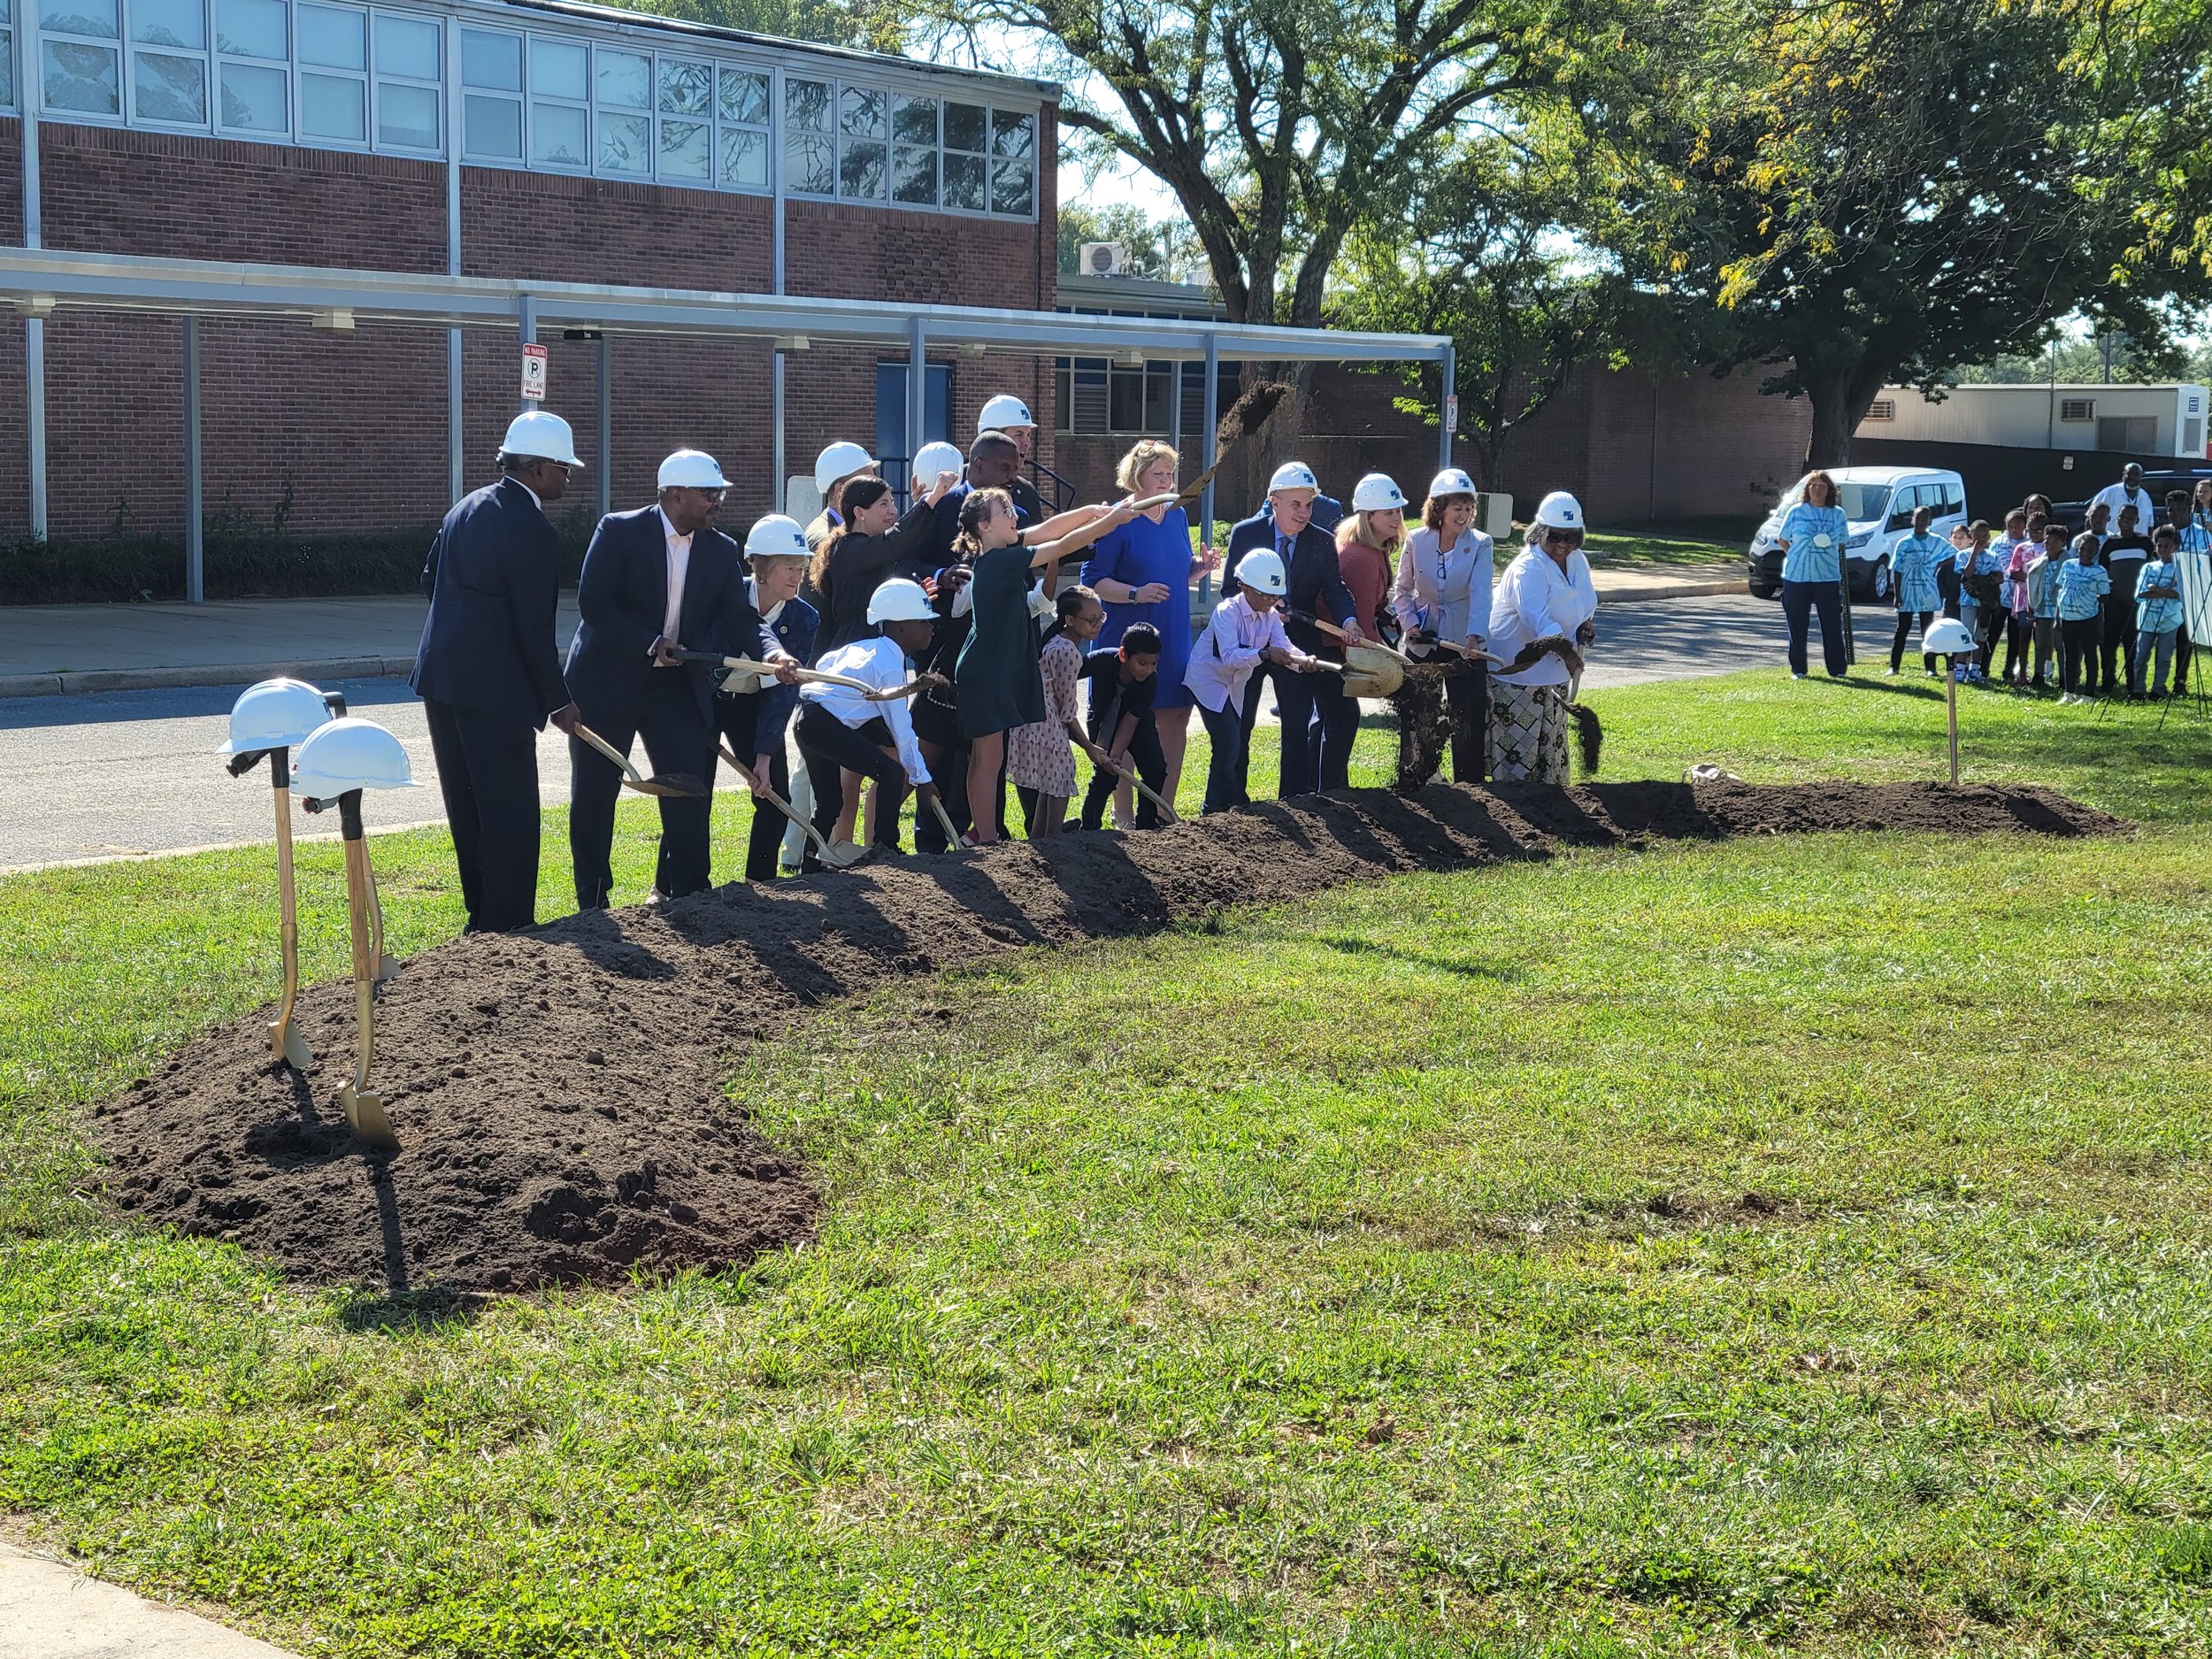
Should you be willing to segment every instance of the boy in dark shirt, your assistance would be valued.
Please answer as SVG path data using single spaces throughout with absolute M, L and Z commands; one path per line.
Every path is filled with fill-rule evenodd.
M 2101 641 L 2102 682 L 2108 693 L 2135 686 L 2138 677 L 2137 623 L 2135 594 L 2139 574 L 2153 549 L 2147 526 L 2138 524 L 2134 506 L 2121 508 L 2116 533 L 2102 539 L 2100 560 L 2111 575 L 2112 589 L 2106 598 Z
M 1167 771 L 1154 714 L 1162 641 L 1158 631 L 1149 624 L 1137 623 L 1127 628 L 1118 649 L 1095 650 L 1087 657 L 1080 675 L 1090 682 L 1087 726 L 1093 742 L 1105 749 L 1117 765 L 1126 767 L 1133 761 L 1139 779 L 1155 792 L 1164 788 Z M 1119 779 L 1108 769 L 1095 767 L 1083 804 L 1081 821 L 1084 829 L 1099 829 Z M 1158 810 L 1139 792 L 1135 826 L 1142 830 L 1159 826 Z

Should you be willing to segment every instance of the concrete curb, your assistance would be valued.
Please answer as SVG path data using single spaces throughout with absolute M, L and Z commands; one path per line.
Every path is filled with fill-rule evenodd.
M 118 1659 L 125 1654 L 141 1659 L 290 1659 L 285 1651 L 173 1605 L 149 1601 L 115 1586 L 84 1576 L 63 1563 L 0 1544 L 0 1659 Z
M 415 661 L 410 657 L 357 657 L 311 661 L 290 661 L 116 670 L 67 671 L 48 673 L 0 676 L 0 699 L 128 691 L 242 685 L 287 675 L 319 682 L 353 679 L 408 676 Z M 1601 605 L 1636 604 L 1746 592 L 1746 579 L 1736 575 L 1726 580 L 1601 587 L 1598 591 Z
M 410 675 L 415 660 L 411 655 L 404 657 L 362 657 L 319 660 L 85 671 L 0 677 L 0 699 L 124 691 L 242 685 L 277 677 L 295 677 L 315 681 Z

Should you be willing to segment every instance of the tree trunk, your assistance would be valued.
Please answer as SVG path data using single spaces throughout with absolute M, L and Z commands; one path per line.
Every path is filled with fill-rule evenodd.
M 1851 373 L 1844 369 L 1804 377 L 1813 417 L 1805 467 L 1806 472 L 1848 465 L 1856 418 L 1849 408 Z

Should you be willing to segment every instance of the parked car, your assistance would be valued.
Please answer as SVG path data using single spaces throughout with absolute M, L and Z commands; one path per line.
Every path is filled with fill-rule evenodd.
M 2198 466 L 2144 472 L 2141 487 L 2152 498 L 2154 511 L 2163 513 L 2167 492 L 2176 489 L 2193 493 L 2198 480 L 2212 475 L 2212 466 Z M 2090 498 L 2054 503 L 2052 512 L 2065 524 L 2070 534 L 2077 534 L 2085 528 Z M 2119 482 L 2117 470 L 2103 484 Z
M 1924 505 L 1932 511 L 1932 534 L 1944 538 L 1954 526 L 1967 522 L 1963 481 L 1957 472 L 1932 467 L 1854 466 L 1825 469 L 1835 482 L 1849 527 L 1845 553 L 1853 598 L 1886 602 L 1892 595 L 1890 554 L 1896 542 L 1909 534 L 1915 511 Z M 1783 553 L 1776 544 L 1784 515 L 1802 498 L 1805 480 L 1801 479 L 1786 492 L 1752 538 L 1747 560 L 1749 593 L 1767 599 L 1778 595 Z

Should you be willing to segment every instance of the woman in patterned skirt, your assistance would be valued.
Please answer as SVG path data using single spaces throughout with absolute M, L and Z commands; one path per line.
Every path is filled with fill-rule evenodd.
M 1492 703 L 1493 778 L 1499 781 L 1568 782 L 1567 715 L 1571 680 L 1583 670 L 1582 649 L 1595 641 L 1596 594 L 1582 545 L 1585 518 L 1578 500 L 1563 491 L 1546 496 L 1527 532 L 1526 545 L 1497 583 L 1490 620 L 1490 650 L 1511 665 L 1494 675 Z

